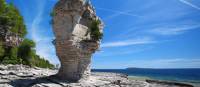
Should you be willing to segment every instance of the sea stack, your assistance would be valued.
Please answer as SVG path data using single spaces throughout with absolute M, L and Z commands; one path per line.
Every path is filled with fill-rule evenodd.
M 91 73 L 90 67 L 92 54 L 96 52 L 95 51 L 99 49 L 100 41 L 102 37 L 103 29 L 103 23 L 98 16 L 96 16 L 95 10 L 93 6 L 91 4 L 89 0 L 59 0 L 55 6 L 53 11 L 52 14 L 53 17 L 52 22 L 54 34 L 56 38 L 53 42 L 56 48 L 56 53 L 61 63 L 61 67 L 57 75 L 60 79 L 73 81 L 77 81 L 81 79 L 88 79 L 90 76 L 90 71 Z

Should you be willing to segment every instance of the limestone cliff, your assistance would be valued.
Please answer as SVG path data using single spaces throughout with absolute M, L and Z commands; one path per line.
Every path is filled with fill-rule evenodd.
M 91 57 L 94 52 L 99 48 L 99 43 L 101 38 L 103 26 L 103 24 L 99 18 L 97 17 L 94 9 L 90 2 L 87 0 L 61 0 L 55 5 L 54 9 L 53 14 L 53 29 L 55 34 L 56 40 L 55 38 L 54 44 L 56 47 L 56 52 L 61 62 L 61 67 L 57 76 L 58 76 L 62 79 L 69 80 L 74 80 L 76 81 L 82 79 L 80 78 L 85 79 L 89 78 L 90 74 L 90 69 Z

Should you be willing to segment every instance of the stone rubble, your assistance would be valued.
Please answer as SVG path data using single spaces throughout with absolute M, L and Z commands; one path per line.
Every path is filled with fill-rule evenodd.
M 60 80 L 59 77 L 54 76 L 58 71 L 59 70 L 54 70 L 39 68 L 32 68 L 28 66 L 20 65 L 0 65 L 0 87 L 194 87 L 189 85 L 187 86 L 183 86 L 177 85 L 170 83 L 161 83 L 158 81 L 153 83 L 149 83 L 145 81 L 133 80 L 128 79 L 126 75 L 114 73 L 93 72 L 92 73 L 90 77 L 90 79 L 84 80 L 86 79 L 82 79 L 77 82 L 70 82 L 66 80 Z

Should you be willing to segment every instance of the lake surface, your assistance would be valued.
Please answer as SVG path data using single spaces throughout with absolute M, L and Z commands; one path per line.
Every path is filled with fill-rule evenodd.
M 136 68 L 133 68 L 129 69 L 92 69 L 93 72 L 109 72 L 118 73 L 127 74 L 129 76 L 134 76 L 145 77 L 158 80 L 163 80 L 172 81 L 183 82 L 196 83 L 200 83 L 200 69 L 148 69 Z

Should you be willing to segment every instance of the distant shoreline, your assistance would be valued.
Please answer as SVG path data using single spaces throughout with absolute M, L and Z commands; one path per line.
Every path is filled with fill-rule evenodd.
M 200 69 L 153 69 L 137 68 L 132 68 L 130 69 L 93 69 L 92 71 L 98 72 L 102 72 L 117 73 L 126 74 L 130 80 L 138 80 L 140 81 L 153 80 L 165 82 L 179 83 L 188 84 L 194 85 L 194 87 L 200 87 L 200 79 L 198 78 L 199 76 Z
M 200 83 L 200 69 L 192 68 L 194 69 L 154 69 L 138 68 L 131 68 L 127 69 L 92 69 L 92 71 L 99 72 L 103 72 L 120 73 L 125 74 L 129 76 L 129 77 L 132 76 L 143 77 L 144 79 L 144 77 L 149 79 L 162 80 L 180 82 L 185 82 L 196 83 Z
M 189 83 L 200 83 L 200 81 L 196 81 L 182 80 L 168 80 L 160 79 L 152 78 L 147 76 L 143 76 L 133 75 L 128 75 L 128 76 L 130 79 L 135 78 L 137 79 L 135 80 L 146 80 L 144 79 L 157 80 L 167 81 L 178 82 L 183 82 L 186 83 L 184 82 Z
M 178 83 L 182 84 L 193 85 L 195 87 L 199 87 L 200 85 L 200 83 L 196 82 L 182 81 L 176 81 L 168 80 L 154 79 L 149 77 L 143 76 L 128 76 L 128 79 L 133 80 L 145 81 L 149 81 L 160 82 L 166 83 L 167 81 L 168 85 L 170 83 Z

